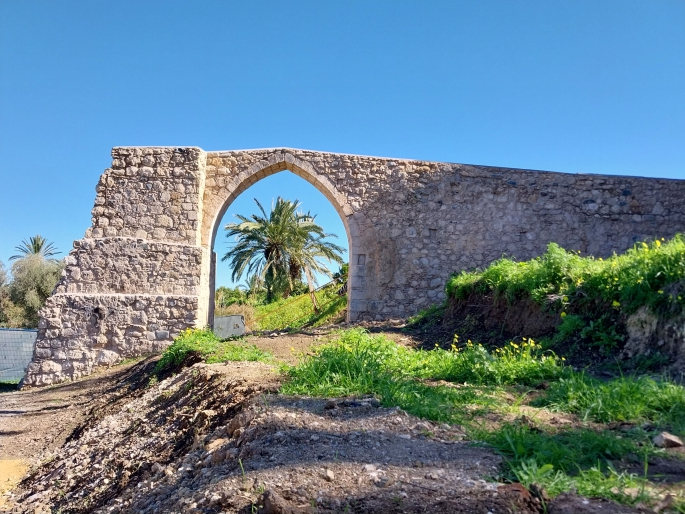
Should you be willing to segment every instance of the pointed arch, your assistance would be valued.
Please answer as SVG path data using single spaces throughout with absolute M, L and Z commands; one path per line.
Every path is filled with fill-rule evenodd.
M 332 205 L 340 217 L 345 228 L 348 244 L 348 258 L 352 257 L 355 247 L 355 243 L 358 233 L 358 225 L 353 216 L 354 211 L 347 203 L 346 198 L 325 175 L 321 173 L 310 163 L 297 158 L 288 152 L 276 151 L 269 158 L 260 160 L 241 170 L 233 158 L 234 152 L 220 152 L 208 153 L 208 169 L 202 202 L 201 245 L 208 249 L 211 256 L 211 266 L 207 288 L 208 323 L 213 323 L 216 255 L 213 251 L 217 235 L 223 216 L 236 198 L 251 186 L 264 178 L 286 170 L 291 172 L 313 185 Z M 351 286 L 352 280 L 352 265 L 348 275 L 347 302 L 347 319 L 350 320 L 350 307 L 353 295 Z

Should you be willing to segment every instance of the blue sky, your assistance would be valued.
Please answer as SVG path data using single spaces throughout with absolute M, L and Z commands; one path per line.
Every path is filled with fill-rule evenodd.
M 97 178 L 110 163 L 111 146 L 194 145 L 210 150 L 288 146 L 327 151 L 562 171 L 685 178 L 685 2 L 678 0 L 401 1 L 232 2 L 228 1 L 68 1 L 0 0 L 0 260 L 5 262 L 22 239 L 40 233 L 66 252 L 88 227 Z M 316 213 L 328 230 L 344 236 L 342 229 L 326 225 L 338 216 L 325 201 L 297 185 L 278 181 L 255 184 L 264 203 L 285 191 Z M 252 203 L 250 189 L 238 202 Z

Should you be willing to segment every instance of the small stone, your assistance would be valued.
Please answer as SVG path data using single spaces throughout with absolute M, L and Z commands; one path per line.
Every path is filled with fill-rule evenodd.
M 653 442 L 657 447 L 664 448 L 682 447 L 684 444 L 682 440 L 678 437 L 671 434 L 667 432 L 662 432 L 653 438 Z
M 326 480 L 329 482 L 333 482 L 335 478 L 334 472 L 331 470 L 326 470 L 326 472 L 324 478 Z

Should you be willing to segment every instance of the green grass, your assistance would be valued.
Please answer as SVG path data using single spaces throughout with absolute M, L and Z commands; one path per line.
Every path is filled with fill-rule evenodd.
M 241 340 L 220 340 L 210 329 L 189 329 L 182 332 L 165 351 L 155 367 L 154 373 L 157 374 L 167 369 L 177 367 L 191 354 L 196 355 L 202 360 L 208 363 L 217 363 L 229 361 L 252 361 L 271 362 L 273 358 L 270 354 L 261 350 L 254 345 L 250 345 Z
M 572 307 L 580 311 L 591 309 L 592 303 L 599 299 L 611 307 L 629 314 L 644 305 L 657 309 L 685 305 L 685 296 L 666 290 L 669 285 L 685 280 L 685 236 L 677 235 L 669 241 L 657 240 L 649 244 L 640 242 L 623 254 L 605 259 L 581 256 L 577 252 L 567 251 L 554 243 L 550 243 L 545 254 L 535 259 L 519 262 L 505 258 L 498 260 L 483 271 L 462 272 L 451 277 L 446 286 L 448 296 L 459 299 L 467 298 L 473 292 L 486 293 L 493 292 L 512 301 L 528 295 L 540 303 L 548 301 L 551 295 L 558 300 L 558 308 Z
M 496 429 L 473 429 L 471 435 L 497 450 L 507 460 L 504 478 L 521 482 L 528 486 L 535 482 L 544 484 L 549 493 L 553 495 L 566 491 L 583 481 L 584 473 L 590 471 L 595 480 L 616 479 L 610 471 L 612 467 L 608 462 L 645 452 L 640 441 L 628 437 L 618 438 L 614 433 L 586 428 L 555 429 L 532 427 L 517 423 L 506 423 Z M 604 477 L 595 473 L 601 471 Z M 650 454 L 656 453 L 651 449 Z
M 667 379 L 658 381 L 646 376 L 638 377 L 622 377 L 605 382 L 598 381 L 579 373 L 575 373 L 552 384 L 545 397 L 538 400 L 537 404 L 552 410 L 568 412 L 579 415 L 583 419 L 602 423 L 619 422 L 627 422 L 634 423 L 653 422 L 659 425 L 673 427 L 678 431 L 685 429 L 685 388 Z
M 322 310 L 319 314 L 315 314 L 309 293 L 283 299 L 268 304 L 255 306 L 255 320 L 258 329 L 264 330 L 287 329 L 285 328 L 295 329 L 307 326 L 318 326 L 333 322 L 338 319 L 347 305 L 347 295 L 338 296 L 336 291 L 340 288 L 340 284 L 333 284 L 314 293 L 318 303 Z
M 512 346 L 493 356 L 481 346 L 468 343 L 464 349 L 443 350 L 438 348 L 430 351 L 414 350 L 402 347 L 382 336 L 371 336 L 362 329 L 350 329 L 340 333 L 337 340 L 316 349 L 314 355 L 308 356 L 297 366 L 284 368 L 289 378 L 282 388 L 284 394 L 300 394 L 324 397 L 371 394 L 377 395 L 385 406 L 398 406 L 415 415 L 439 421 L 458 423 L 486 407 L 495 408 L 502 403 L 500 386 L 517 383 L 531 385 L 561 376 L 565 371 L 561 361 L 552 355 L 536 355 L 539 350 L 535 344 Z M 425 382 L 442 380 L 459 386 L 433 385 Z
M 625 503 L 654 500 L 647 479 L 616 470 L 613 464 L 621 459 L 646 463 L 649 456 L 664 454 L 649 441 L 652 434 L 638 427 L 619 432 L 588 424 L 556 427 L 522 421 L 493 423 L 481 415 L 491 412 L 502 414 L 514 412 L 516 407 L 507 404 L 505 392 L 520 391 L 520 385 L 528 387 L 547 380 L 552 385 L 536 403 L 554 410 L 578 414 L 585 419 L 597 422 L 626 421 L 633 423 L 651 421 L 659 427 L 678 425 L 685 415 L 685 388 L 672 382 L 641 378 L 623 377 L 609 382 L 599 382 L 581 373 L 574 372 L 553 354 L 542 352 L 536 343 L 529 340 L 489 353 L 482 346 L 468 342 L 465 347 L 448 351 L 437 348 L 430 351 L 412 350 L 398 345 L 381 336 L 373 336 L 360 329 L 341 331 L 335 340 L 316 349 L 313 355 L 305 356 L 297 366 L 283 367 L 288 379 L 282 386 L 281 393 L 324 397 L 375 394 L 385 406 L 398 406 L 414 415 L 436 421 L 462 424 L 472 439 L 490 446 L 505 458 L 504 479 L 519 481 L 527 486 L 534 483 L 544 486 L 551 495 L 576 489 L 580 494 L 610 498 Z
M 605 356 L 611 355 L 626 339 L 625 318 L 644 305 L 659 315 L 669 317 L 682 312 L 685 304 L 685 237 L 679 234 L 668 241 L 658 239 L 650 243 L 639 243 L 621 255 L 614 255 L 606 259 L 582 256 L 577 252 L 565 250 L 553 242 L 548 245 L 546 253 L 537 258 L 521 262 L 506 258 L 498 260 L 483 270 L 462 272 L 451 277 L 445 286 L 449 299 L 465 300 L 473 294 L 491 296 L 493 302 L 503 299 L 511 304 L 523 299 L 531 298 L 545 310 L 561 318 L 555 334 L 549 337 L 549 346 L 555 348 L 575 348 L 573 355 L 587 355 L 586 350 Z
M 405 348 L 382 336 L 372 336 L 362 329 L 349 329 L 341 332 L 337 341 L 321 346 L 298 366 L 288 370 L 291 380 L 288 387 L 300 387 L 317 391 L 310 393 L 325 396 L 331 394 L 341 395 L 374 392 L 369 389 L 379 377 L 388 376 L 397 379 L 443 380 L 456 383 L 470 383 L 476 385 L 496 385 L 519 384 L 532 385 L 561 376 L 565 371 L 561 360 L 551 353 L 543 353 L 537 344 L 529 340 L 519 345 L 513 343 L 493 355 L 480 345 L 469 342 L 461 349 L 454 345 L 451 350 L 436 349 L 428 351 Z

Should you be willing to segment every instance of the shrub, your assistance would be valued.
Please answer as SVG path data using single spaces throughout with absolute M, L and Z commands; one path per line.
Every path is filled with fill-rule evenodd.
M 8 288 L 9 299 L 14 306 L 14 311 L 8 304 L 7 306 L 14 316 L 21 318 L 15 321 L 28 328 L 35 328 L 38 324 L 38 312 L 57 284 L 63 268 L 63 262 L 46 259 L 40 254 L 29 255 L 18 260 L 12 265 L 12 271 L 13 279 Z M 20 311 L 24 316 L 19 315 Z

